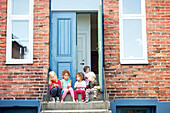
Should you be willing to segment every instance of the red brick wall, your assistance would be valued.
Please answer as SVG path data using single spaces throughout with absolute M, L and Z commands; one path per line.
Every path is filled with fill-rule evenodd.
M 33 64 L 15 65 L 7 65 L 5 64 L 6 60 L 6 33 L 7 25 L 6 27 L 7 17 L 7 0 L 1 0 L 0 3 L 0 99 L 39 99 L 41 96 L 46 75 L 49 64 L 49 12 L 49 4 L 50 4 L 49 0 L 34 0 L 34 24 L 33 49 L 34 53 L 33 54 Z
M 169 48 L 168 42 L 170 34 L 170 23 L 168 23 L 170 20 L 170 4 L 169 0 L 146 0 L 147 40 L 148 51 L 148 55 L 149 65 L 120 65 L 119 44 L 119 0 L 104 0 L 104 41 L 104 64 L 106 73 L 107 87 L 109 95 L 110 100 L 113 100 L 115 98 L 155 98 L 160 100 L 158 101 L 170 101 L 170 67 L 169 69 L 170 61 L 170 53 L 168 52 Z M 7 25 L 6 27 L 7 15 L 6 16 L 7 8 L 7 0 L 1 0 L 0 3 L 0 99 L 40 99 L 47 71 L 49 64 L 49 0 L 34 0 L 34 45 L 33 49 L 34 49 L 33 59 L 34 63 L 29 65 L 26 64 L 22 65 L 6 65 L 6 33 Z
M 104 0 L 103 6 L 104 16 L 104 64 L 108 91 L 110 100 L 114 100 L 116 98 L 152 98 L 157 99 L 160 101 L 170 101 L 170 43 L 170 0 L 146 0 L 146 19 L 147 45 L 148 57 L 149 65 L 120 65 L 119 31 L 119 0 Z

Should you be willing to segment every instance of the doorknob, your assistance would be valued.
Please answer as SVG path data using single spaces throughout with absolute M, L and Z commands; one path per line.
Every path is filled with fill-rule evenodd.
M 84 65 L 84 63 L 80 63 L 80 65 Z

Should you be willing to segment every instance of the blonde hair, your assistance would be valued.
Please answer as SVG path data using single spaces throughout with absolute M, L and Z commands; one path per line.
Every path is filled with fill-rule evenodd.
M 54 71 L 50 71 L 49 74 L 49 84 L 53 83 L 51 81 L 51 76 L 54 75 L 55 80 L 57 83 L 57 76 L 55 72 Z

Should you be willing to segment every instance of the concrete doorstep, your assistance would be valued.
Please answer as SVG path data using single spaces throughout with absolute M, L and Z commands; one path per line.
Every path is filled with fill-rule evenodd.
M 86 110 L 101 109 L 110 109 L 110 103 L 109 101 L 105 102 L 101 101 L 92 101 L 88 103 L 79 102 L 79 103 L 68 102 L 62 103 L 42 103 L 42 109 L 47 110 Z
M 45 110 L 40 113 L 113 113 L 109 110 L 103 109 L 95 109 L 93 110 Z
M 81 96 L 79 93 L 78 98 L 79 102 L 75 102 L 75 103 L 72 102 L 72 98 L 70 94 L 67 94 L 64 100 L 64 103 L 60 103 L 58 98 L 57 102 L 53 102 L 52 103 L 50 94 L 48 97 L 49 101 L 48 103 L 45 99 L 41 104 L 42 104 L 42 109 L 41 113 L 112 113 L 110 109 L 110 103 L 109 101 L 105 101 L 104 103 L 103 99 L 104 100 L 103 96 L 104 97 L 102 93 L 100 93 L 99 92 L 98 97 L 95 101 L 93 98 L 90 98 L 91 101 L 89 103 L 81 102 L 82 98 L 81 100 Z

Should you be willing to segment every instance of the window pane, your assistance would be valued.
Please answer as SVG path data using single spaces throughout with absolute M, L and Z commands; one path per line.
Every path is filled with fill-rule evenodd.
M 123 22 L 123 44 L 124 54 L 124 58 L 136 58 L 141 57 L 143 56 L 142 41 L 142 20 L 140 19 L 124 19 Z
M 141 0 L 123 0 L 123 14 L 141 14 Z
M 12 0 L 12 14 L 19 15 L 24 15 L 29 14 L 29 0 Z
M 12 59 L 28 59 L 29 57 L 29 42 L 27 41 L 12 41 Z
M 16 21 L 12 21 L 12 39 L 29 39 L 29 21 L 25 20 L 14 20 Z
M 147 110 L 122 110 L 122 113 L 147 113 Z

